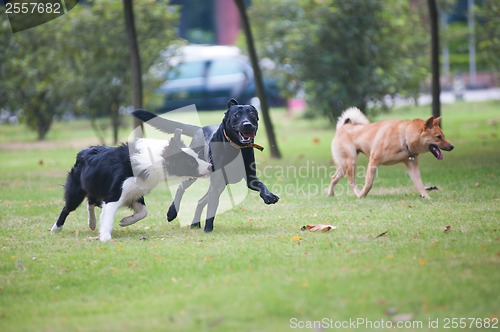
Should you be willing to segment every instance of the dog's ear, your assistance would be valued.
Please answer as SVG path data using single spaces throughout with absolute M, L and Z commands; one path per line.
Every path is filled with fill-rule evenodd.
M 174 135 L 174 136 L 166 147 L 164 151 L 165 151 L 166 156 L 172 156 L 181 152 L 182 152 L 183 143 L 180 139 L 180 132 L 178 136 L 177 135 L 177 131 Z
M 174 135 L 173 139 L 177 141 L 179 143 L 181 143 L 181 140 L 182 129 L 176 128 L 174 132 Z M 181 145 L 183 144 L 179 144 Z
M 426 121 L 425 126 L 424 128 L 427 129 L 432 129 L 434 126 L 434 122 L 435 118 L 432 116 Z
M 231 99 L 230 99 L 227 105 L 228 107 L 229 110 L 232 106 L 239 105 L 239 103 L 233 98 Z
M 434 127 L 435 126 L 440 126 L 441 116 L 438 117 L 433 120 Z
M 239 104 L 236 99 L 233 98 L 229 100 L 227 105 L 228 107 L 225 113 L 224 112 L 223 124 L 226 125 L 227 125 L 229 117 L 229 112 L 232 106 L 239 105 Z

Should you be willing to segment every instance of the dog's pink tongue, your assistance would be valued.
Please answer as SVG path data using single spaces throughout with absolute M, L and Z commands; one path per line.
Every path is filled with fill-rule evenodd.
M 443 159 L 443 155 L 438 147 L 434 145 L 431 145 L 429 148 L 430 152 L 439 160 Z
M 256 136 L 255 135 L 254 133 L 241 133 L 241 135 L 242 135 L 244 139 L 252 139 Z

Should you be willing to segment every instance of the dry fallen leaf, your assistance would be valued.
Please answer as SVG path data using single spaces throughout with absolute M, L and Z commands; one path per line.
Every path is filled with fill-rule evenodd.
M 451 230 L 451 226 L 449 225 L 447 225 L 444 230 L 444 232 L 449 232 Z
M 294 235 L 291 239 L 293 242 L 298 243 L 296 244 L 300 246 L 301 244 L 301 237 L 297 235 L 295 237 Z
M 327 232 L 328 231 L 334 229 L 338 228 L 337 227 L 332 225 L 326 224 L 318 224 L 316 225 L 307 225 L 302 227 L 301 230 L 306 230 L 306 229 L 312 232 L 319 231 Z

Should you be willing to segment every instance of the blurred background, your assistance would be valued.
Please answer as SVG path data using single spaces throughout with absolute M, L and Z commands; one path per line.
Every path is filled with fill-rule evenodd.
M 392 0 L 333 0 L 311 1 L 289 0 L 246 0 L 245 6 L 253 33 L 267 97 L 271 108 L 284 107 L 289 112 L 311 117 L 323 117 L 333 123 L 342 110 L 355 105 L 366 112 L 385 112 L 398 105 L 428 103 L 431 79 L 430 58 L 430 25 L 428 2 L 419 0 L 402 1 Z M 123 6 L 126 1 L 114 0 L 81 1 L 70 11 L 54 20 L 33 28 L 13 33 L 4 1 L 0 3 L 0 126 L 21 124 L 36 132 L 37 140 L 44 140 L 56 121 L 66 121 L 76 118 L 88 119 L 102 142 L 111 137 L 116 144 L 120 126 L 130 126 L 123 118 L 133 109 L 131 67 Z M 180 0 L 162 1 L 143 0 L 132 2 L 140 56 L 143 88 L 143 107 L 158 113 L 193 104 L 200 110 L 224 110 L 228 99 L 235 98 L 241 103 L 259 104 L 252 67 L 249 61 L 240 13 L 233 0 Z M 500 6 L 497 0 L 437 0 L 439 19 L 442 102 L 500 98 L 497 87 L 500 62 Z

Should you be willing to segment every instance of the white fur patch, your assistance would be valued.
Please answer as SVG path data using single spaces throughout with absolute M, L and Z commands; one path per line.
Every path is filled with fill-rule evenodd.
M 359 109 L 355 107 L 351 107 L 344 111 L 337 121 L 337 125 L 336 126 L 337 130 L 349 119 L 351 123 L 357 125 L 362 125 L 367 124 L 370 122 L 369 121 L 366 117 Z
M 52 227 L 51 229 L 51 233 L 61 232 L 63 228 L 63 226 L 58 227 L 56 222 Z
M 163 165 L 164 159 L 161 154 L 168 145 L 168 140 L 163 140 L 140 138 L 135 143 L 135 151 L 131 154 L 130 158 L 133 171 L 136 177 L 140 174 L 146 175 L 149 184 L 154 184 L 153 187 L 160 182 L 164 181 L 165 177 Z

